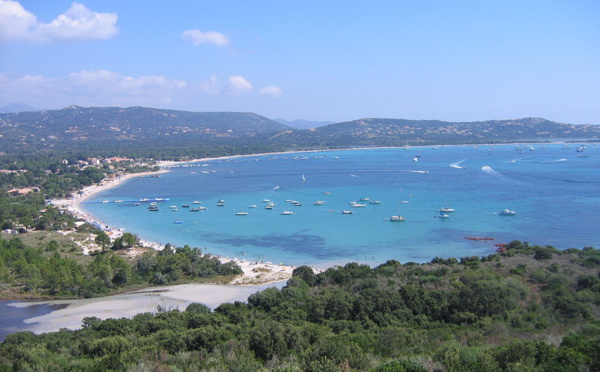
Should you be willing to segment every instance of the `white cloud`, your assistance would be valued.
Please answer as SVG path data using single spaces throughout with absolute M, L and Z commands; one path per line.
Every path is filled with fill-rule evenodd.
M 260 89 L 259 93 L 262 95 L 270 95 L 274 97 L 275 98 L 277 98 L 281 96 L 283 92 L 282 89 L 276 86 L 272 85 L 273 86 L 268 86 L 261 89 Z
M 19 2 L 10 0 L 0 0 L 0 42 L 17 40 L 47 42 L 58 40 L 99 40 L 111 38 L 119 32 L 116 26 L 118 16 L 114 13 L 100 13 L 92 11 L 82 4 L 74 2 L 68 10 L 49 23 L 38 22 L 37 17 L 25 9 Z
M 12 101 L 25 102 L 39 108 L 51 108 L 62 107 L 73 104 L 85 106 L 132 106 L 136 105 L 151 106 L 160 106 L 171 103 L 174 96 L 187 89 L 187 84 L 180 80 L 168 79 L 162 76 L 147 76 L 135 77 L 127 76 L 106 70 L 82 71 L 59 77 L 46 77 L 35 75 L 26 75 L 15 78 L 0 74 L 0 80 L 2 84 L 0 88 L 0 101 Z
M 253 87 L 244 77 L 240 76 L 230 76 L 228 79 L 228 85 L 229 91 L 235 94 L 240 94 L 253 89 Z
M 200 83 L 200 86 L 203 91 L 209 94 L 218 94 L 222 92 L 223 88 L 223 87 L 219 82 L 218 78 L 216 76 L 212 76 L 210 80 L 205 82 Z
M 227 46 L 230 42 L 227 36 L 215 31 L 209 31 L 205 32 L 195 29 L 193 30 L 188 30 L 183 32 L 181 36 L 184 40 L 190 41 L 193 45 L 208 44 L 214 44 L 220 46 Z

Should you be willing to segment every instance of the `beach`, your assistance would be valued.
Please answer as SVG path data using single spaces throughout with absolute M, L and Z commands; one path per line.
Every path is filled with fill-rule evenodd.
M 285 282 L 242 286 L 236 285 L 195 284 L 155 287 L 117 295 L 91 299 L 41 301 L 31 302 L 22 301 L 10 305 L 24 310 L 28 307 L 42 304 L 47 305 L 61 305 L 65 307 L 43 315 L 30 318 L 24 320 L 25 328 L 11 331 L 30 331 L 36 333 L 54 332 L 64 328 L 74 330 L 81 328 L 83 319 L 87 317 L 96 317 L 101 319 L 114 318 L 130 318 L 140 313 L 157 313 L 159 309 L 184 311 L 190 303 L 201 303 L 213 309 L 224 303 L 239 301 L 245 302 L 250 295 L 271 287 L 281 288 Z
M 85 187 L 73 197 L 68 199 L 57 199 L 52 201 L 53 205 L 66 210 L 79 219 L 103 228 L 113 240 L 123 234 L 125 230 L 121 227 L 112 225 L 110 221 L 99 221 L 82 209 L 81 204 L 91 199 L 98 194 L 109 189 L 114 188 L 131 179 L 135 178 L 155 176 L 168 172 L 170 167 L 176 167 L 182 164 L 195 163 L 215 159 L 209 158 L 183 162 L 165 161 L 158 163 L 160 170 L 154 172 L 132 173 L 123 174 L 97 184 Z M 257 284 L 285 281 L 291 278 L 294 266 L 274 264 L 270 262 L 255 261 L 224 257 L 218 257 L 223 262 L 234 262 L 242 269 L 243 274 L 233 280 L 230 284 L 240 285 Z M 161 243 L 145 240 L 142 236 L 139 240 L 140 246 L 157 250 L 163 249 Z M 90 253 L 89 246 L 79 244 L 86 256 Z M 137 250 L 132 248 L 130 253 L 135 255 Z M 216 159 L 229 159 L 233 157 L 228 156 Z M 65 236 L 69 232 L 62 231 Z

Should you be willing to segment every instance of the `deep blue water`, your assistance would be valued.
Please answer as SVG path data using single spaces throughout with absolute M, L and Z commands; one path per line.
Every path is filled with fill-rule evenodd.
M 389 260 L 427 262 L 436 257 L 484 256 L 495 251 L 494 243 L 505 243 L 516 239 L 563 249 L 600 245 L 600 150 L 590 145 L 583 153 L 575 152 L 576 146 L 556 145 L 535 146 L 535 152 L 527 146 L 465 146 L 352 150 L 255 156 L 203 162 L 190 167 L 174 168 L 160 178 L 136 178 L 96 196 L 84 209 L 106 224 L 123 228 L 145 239 L 165 244 L 197 246 L 212 254 L 296 265 L 307 264 L 322 267 L 354 261 L 375 265 Z M 131 202 L 111 203 L 115 200 L 134 200 L 158 197 L 171 199 L 159 204 L 160 212 L 148 212 L 147 205 L 135 206 Z M 445 206 L 456 209 L 448 219 L 435 218 L 439 209 Z M 496 240 L 486 242 L 466 240 L 468 236 L 491 237 Z M 516 211 L 516 216 L 501 216 L 497 213 L 505 208 Z M 404 215 L 406 222 L 389 222 L 390 215 Z M 265 210 L 266 198 L 277 204 L 273 210 Z M 206 211 L 190 212 L 191 207 L 206 206 Z M 367 204 L 357 208 L 350 206 L 351 201 Z M 295 206 L 285 200 L 301 201 L 302 206 Z M 382 203 L 359 202 L 361 197 Z M 280 215 L 283 210 L 293 211 L 294 215 Z M 219 199 L 226 201 L 226 206 L 216 206 Z M 342 214 L 343 209 L 354 211 L 351 215 Z M 325 201 L 324 205 L 313 205 L 316 200 Z M 248 212 L 247 216 L 237 216 L 235 212 Z

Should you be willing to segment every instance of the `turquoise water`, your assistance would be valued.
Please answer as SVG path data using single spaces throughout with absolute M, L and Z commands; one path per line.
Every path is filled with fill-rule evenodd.
M 495 251 L 495 244 L 517 239 L 564 249 L 572 247 L 600 246 L 600 150 L 590 145 L 580 154 L 574 146 L 557 145 L 535 146 L 534 152 L 527 146 L 474 146 L 374 149 L 267 155 L 208 161 L 188 167 L 175 168 L 158 178 L 134 178 L 115 188 L 98 195 L 82 207 L 103 223 L 124 228 L 147 240 L 178 245 L 190 244 L 216 255 L 297 265 L 306 264 L 322 267 L 354 261 L 375 265 L 389 260 L 427 262 L 436 257 L 484 256 Z M 159 197 L 171 199 L 160 204 L 158 212 L 148 212 L 147 205 L 135 206 L 128 200 Z M 444 206 L 456 209 L 447 219 L 433 217 Z M 472 241 L 464 238 L 469 236 L 492 237 L 494 241 Z M 389 222 L 390 216 L 400 214 L 407 219 L 403 222 Z M 517 211 L 515 216 L 497 215 L 503 208 Z M 266 198 L 277 204 L 273 210 L 265 210 Z M 126 200 L 122 203 L 97 203 L 102 200 Z M 189 212 L 197 206 L 206 206 L 206 211 Z M 364 203 L 366 207 L 351 207 L 350 202 Z M 225 200 L 226 206 L 216 206 L 219 199 Z M 372 204 L 360 198 L 368 198 L 381 204 Z M 288 201 L 299 201 L 303 206 L 294 206 Z M 283 210 L 292 211 L 293 215 L 281 215 Z M 342 214 L 342 210 L 351 210 L 354 214 Z M 324 205 L 313 205 L 319 199 Z M 249 212 L 239 217 L 236 212 Z

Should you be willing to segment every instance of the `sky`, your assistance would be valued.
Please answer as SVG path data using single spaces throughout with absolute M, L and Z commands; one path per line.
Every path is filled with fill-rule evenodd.
M 337 122 L 365 118 L 435 119 L 449 121 L 470 121 L 535 117 L 573 124 L 600 124 L 600 0 L 453 0 L 375 0 L 371 1 L 213 0 L 82 0 L 78 2 L 55 0 L 0 0 L 0 107 L 12 103 L 26 104 L 38 109 L 57 109 L 69 106 L 141 106 L 190 111 L 225 111 L 252 112 L 273 119 L 327 121 Z

